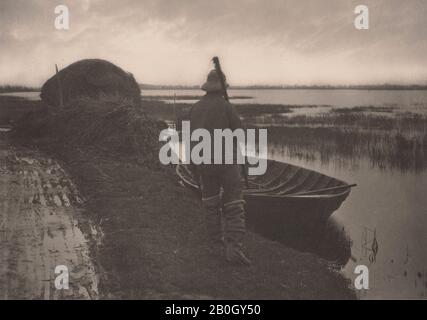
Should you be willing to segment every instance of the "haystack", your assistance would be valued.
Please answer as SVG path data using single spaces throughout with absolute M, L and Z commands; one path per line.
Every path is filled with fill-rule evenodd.
M 126 72 L 117 66 L 107 61 L 98 59 L 84 59 L 76 62 L 61 70 L 58 74 L 62 88 L 64 105 L 68 104 L 77 98 L 82 97 L 98 98 L 103 95 L 123 97 L 132 100 L 133 104 L 139 106 L 140 104 L 140 89 L 138 84 L 131 73 Z M 53 106 L 59 105 L 60 103 L 57 74 L 48 79 L 41 89 L 41 99 L 47 104 Z

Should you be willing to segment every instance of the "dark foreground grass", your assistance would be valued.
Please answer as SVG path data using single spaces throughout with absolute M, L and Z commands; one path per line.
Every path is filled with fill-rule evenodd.
M 52 119 L 36 120 L 37 114 L 25 118 L 18 128 L 26 128 L 25 124 L 29 122 L 39 123 L 45 129 L 37 131 L 34 126 L 29 130 L 14 131 L 15 142 L 38 148 L 54 156 L 63 162 L 86 199 L 85 208 L 90 218 L 102 228 L 105 235 L 101 244 L 92 244 L 93 251 L 102 272 L 100 288 L 105 297 L 145 299 L 154 298 L 210 298 L 245 299 L 347 299 L 356 297 L 348 287 L 348 282 L 337 273 L 331 270 L 326 262 L 311 254 L 304 254 L 252 233 L 248 232 L 246 246 L 253 263 L 252 267 L 235 267 L 227 265 L 213 252 L 209 251 L 199 200 L 179 184 L 173 168 L 137 162 L 132 154 L 118 154 L 115 149 L 104 148 L 102 136 L 89 145 L 72 136 L 81 136 L 86 129 L 87 122 L 80 124 L 69 120 L 73 115 L 70 110 L 66 117 L 58 115 Z M 73 112 L 83 113 L 93 122 L 103 119 L 105 110 L 98 114 L 77 109 Z M 152 152 L 144 149 L 145 143 L 139 144 L 140 152 Z M 36 137 L 33 132 L 43 132 Z

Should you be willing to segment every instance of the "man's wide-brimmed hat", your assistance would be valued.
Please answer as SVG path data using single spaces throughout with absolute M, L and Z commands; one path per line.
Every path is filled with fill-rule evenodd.
M 207 92 L 219 91 L 223 90 L 222 89 L 220 78 L 216 70 L 211 70 L 208 75 L 207 77 L 207 81 L 201 86 L 201 89 Z M 224 77 L 224 81 L 227 89 L 228 85 L 226 81 L 225 74 Z

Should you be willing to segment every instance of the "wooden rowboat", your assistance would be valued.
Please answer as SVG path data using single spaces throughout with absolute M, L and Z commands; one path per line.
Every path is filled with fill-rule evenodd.
M 291 231 L 308 230 L 312 227 L 316 227 L 326 222 L 333 212 L 337 210 L 350 193 L 351 187 L 356 186 L 315 171 L 282 162 L 272 160 L 268 160 L 266 174 L 259 176 L 249 176 L 248 187 L 244 188 L 243 192 L 246 203 L 246 214 L 247 222 L 255 231 L 272 236 Z M 189 169 L 189 165 L 179 164 L 176 169 L 177 174 L 185 186 L 199 193 L 199 186 Z

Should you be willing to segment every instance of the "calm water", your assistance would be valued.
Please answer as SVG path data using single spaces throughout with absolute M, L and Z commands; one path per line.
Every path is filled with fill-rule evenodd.
M 376 106 L 393 106 L 402 111 L 410 111 L 418 113 L 427 113 L 427 90 L 423 91 L 407 90 L 301 90 L 283 90 L 275 89 L 273 90 L 228 90 L 229 96 L 245 96 L 252 97 L 252 99 L 233 99 L 232 103 L 250 103 L 269 104 L 306 105 L 321 106 L 318 108 L 305 108 L 301 110 L 294 110 L 299 113 L 315 113 L 328 111 L 332 107 Z M 170 96 L 199 95 L 204 95 L 203 91 L 199 90 L 142 90 L 142 96 Z M 176 102 L 193 102 L 196 100 L 179 100 Z
M 332 217 L 344 230 L 347 235 L 351 240 L 351 258 L 342 271 L 346 277 L 355 280 L 354 269 L 356 265 L 361 264 L 368 266 L 370 273 L 370 290 L 358 292 L 359 297 L 371 299 L 382 298 L 427 298 L 427 199 L 426 195 L 427 185 L 427 171 L 419 173 L 383 170 L 373 167 L 366 161 L 361 160 L 357 163 L 334 162 L 324 163 L 317 161 L 308 161 L 289 158 L 285 145 L 270 145 L 269 157 L 274 159 L 291 163 L 312 169 L 358 185 Z M 376 256 L 371 249 L 375 237 L 378 244 L 378 250 Z
M 427 90 L 321 90 L 283 90 L 275 89 L 273 90 L 229 90 L 229 96 L 243 96 L 252 97 L 252 99 L 233 99 L 232 102 L 237 103 L 281 104 L 296 105 L 313 105 L 322 107 L 318 111 L 324 111 L 331 106 L 336 107 L 371 106 L 394 106 L 404 111 L 422 112 L 427 114 Z M 141 90 L 141 96 L 169 96 L 172 98 L 175 94 L 178 96 L 199 96 L 205 93 L 200 90 Z M 26 99 L 39 100 L 39 92 L 22 92 L 18 93 L 9 93 L 0 95 L 9 95 L 28 98 Z M 178 100 L 178 102 L 193 102 L 196 100 Z M 302 111 L 310 112 L 310 108 Z M 166 101 L 171 102 L 171 100 Z

